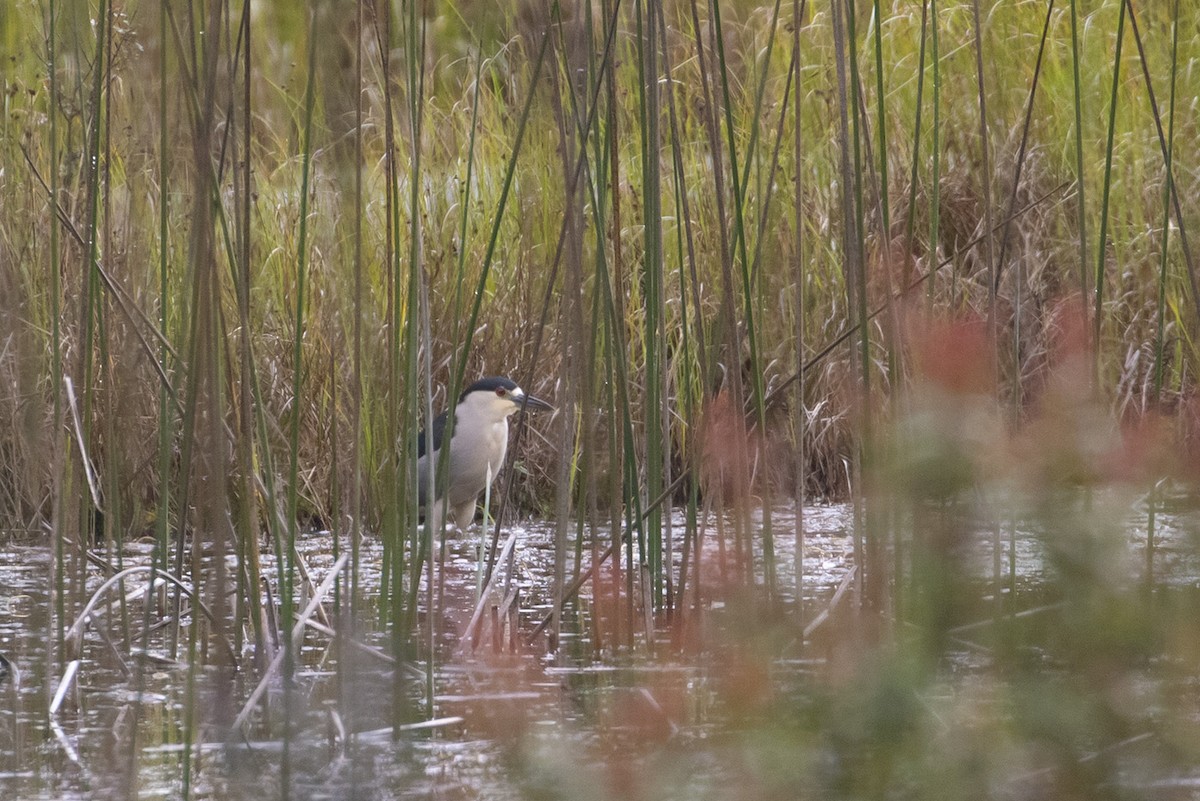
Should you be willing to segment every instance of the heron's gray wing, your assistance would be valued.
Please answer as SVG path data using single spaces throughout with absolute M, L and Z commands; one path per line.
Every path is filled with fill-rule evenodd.
M 433 422 L 431 427 L 432 439 L 432 448 L 435 452 L 440 449 L 444 432 L 448 417 L 448 412 L 442 412 Z M 418 457 L 422 457 L 426 455 L 427 451 L 427 440 L 426 431 L 422 430 L 418 436 Z
M 417 473 L 419 502 L 423 507 L 428 501 L 427 494 L 430 464 L 431 460 L 427 455 L 427 432 L 423 429 L 418 436 L 418 458 Z M 429 431 L 431 435 L 433 455 L 437 454 L 441 447 L 449 412 L 444 412 L 435 419 Z

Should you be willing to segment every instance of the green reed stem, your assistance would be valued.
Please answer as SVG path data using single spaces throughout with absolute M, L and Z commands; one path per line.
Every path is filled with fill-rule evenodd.
M 931 147 L 932 167 L 931 184 L 929 200 L 930 226 L 929 241 L 927 250 L 931 265 L 938 265 L 940 213 L 940 178 L 941 156 L 940 150 L 941 96 L 940 53 L 938 10 L 937 0 L 929 0 L 930 41 L 932 72 L 932 94 L 933 118 L 931 130 Z M 927 311 L 931 313 L 935 286 L 935 281 L 930 281 L 927 287 Z
M 86 221 L 87 262 L 82 266 L 85 291 L 81 294 L 79 367 L 77 372 L 81 411 L 82 442 L 89 447 L 92 439 L 95 358 L 98 318 L 101 306 L 97 265 L 101 256 L 99 224 L 102 164 L 101 140 L 107 91 L 106 68 L 108 64 L 106 40 L 111 30 L 108 0 L 101 0 L 96 17 L 96 45 L 92 60 L 92 83 L 89 109 L 86 178 L 87 206 Z M 90 496 L 81 494 L 79 542 L 86 544 L 92 541 L 100 509 L 90 508 Z M 90 459 L 90 453 L 80 453 L 81 459 Z
M 567 47 L 558 39 L 564 60 L 562 69 L 549 70 L 553 115 L 562 145 L 559 152 L 564 181 L 563 202 L 563 223 L 553 271 L 546 288 L 544 311 L 539 327 L 548 319 L 550 293 L 554 285 L 561 254 L 566 266 L 559 306 L 564 367 L 560 374 L 558 404 L 562 416 L 557 436 L 559 457 L 555 479 L 554 526 L 554 550 L 552 585 L 555 613 L 549 635 L 549 650 L 558 650 L 562 628 L 562 600 L 566 581 L 568 546 L 574 482 L 579 476 L 578 464 L 581 420 L 578 414 L 577 400 L 585 380 L 587 361 L 583 319 L 583 255 L 587 188 L 590 172 L 587 168 L 587 126 L 579 117 Z M 560 9 L 556 9 L 550 28 L 561 32 L 563 28 Z M 539 349 L 543 339 L 540 330 L 536 339 Z M 576 549 L 581 547 L 582 539 L 576 536 Z M 578 532 L 582 521 L 580 517 L 575 527 Z
M 1174 191 L 1173 176 L 1173 146 L 1174 142 L 1179 28 L 1179 0 L 1175 0 L 1173 6 L 1171 62 L 1167 119 L 1167 144 L 1164 162 L 1165 172 L 1163 200 L 1162 234 L 1159 258 L 1158 303 L 1156 318 L 1156 333 L 1154 383 L 1153 382 L 1155 407 L 1161 407 L 1163 379 L 1165 368 L 1164 350 L 1166 293 L 1171 207 L 1171 197 Z
M 648 8 L 641 2 L 635 2 L 640 95 L 639 104 L 641 123 L 641 158 L 644 219 L 643 297 L 644 309 L 644 419 L 646 454 L 645 471 L 647 497 L 655 497 L 663 487 L 664 455 L 663 442 L 662 401 L 664 394 L 664 294 L 660 160 L 661 136 L 659 129 L 661 110 L 658 85 L 657 12 L 653 0 L 649 0 Z M 662 608 L 664 588 L 662 526 L 661 516 L 655 515 L 646 524 L 647 562 L 655 607 Z
M 267 633 L 264 626 L 260 587 L 261 575 L 258 533 L 257 492 L 254 484 L 255 452 L 254 386 L 257 382 L 251 378 L 255 370 L 251 336 L 252 326 L 250 302 L 252 280 L 251 247 L 252 174 L 250 157 L 252 150 L 251 49 L 250 1 L 244 0 L 240 22 L 240 51 L 243 75 L 241 102 L 241 167 L 238 171 L 238 244 L 235 275 L 233 281 L 237 291 L 239 322 L 238 353 L 240 358 L 239 405 L 239 435 L 235 444 L 241 492 L 238 515 L 240 567 L 238 574 L 243 589 L 238 595 L 239 614 L 235 618 L 235 648 L 240 649 L 245 617 L 249 619 L 254 638 L 256 662 L 261 669 L 265 653 Z M 236 94 L 236 87 L 231 87 L 231 94 Z
M 1148 104 L 1153 119 L 1162 157 L 1165 164 L 1168 159 L 1168 141 L 1163 129 L 1161 117 L 1155 95 L 1152 78 L 1139 29 L 1131 0 L 1125 0 L 1125 4 L 1128 9 L 1130 26 L 1138 52 L 1145 84 Z M 1200 284 L 1197 280 L 1196 266 L 1187 232 L 1188 228 L 1179 200 L 1176 181 L 1171 177 L 1169 199 L 1174 210 L 1177 224 L 1177 233 L 1185 267 L 1185 274 L 1194 304 L 1200 312 Z
M 507 161 L 499 200 L 497 206 L 467 324 L 463 329 L 463 340 L 460 346 L 460 356 L 453 374 L 453 386 L 462 386 L 472 342 L 483 300 L 486 294 L 487 282 L 499 240 L 500 229 L 510 192 L 517 162 L 520 152 L 544 62 L 549 40 L 548 35 L 543 35 L 529 85 L 529 91 L 522 109 L 510 155 Z M 447 442 L 452 434 L 453 415 L 450 415 L 444 435 Z
M 734 215 L 733 245 L 740 264 L 744 320 L 749 351 L 751 386 L 757 420 L 761 431 L 765 429 L 765 388 L 761 366 L 753 290 L 745 234 L 745 191 L 740 177 L 736 133 L 732 115 L 732 102 L 719 7 L 720 3 L 713 3 L 712 8 L 718 70 L 721 85 L 730 172 L 733 183 Z M 763 555 L 767 595 L 773 597 L 775 590 L 775 573 L 774 548 L 769 503 L 763 508 Z M 739 339 L 736 328 L 728 333 L 735 346 L 730 355 L 730 372 L 734 380 L 735 396 L 741 403 L 741 361 Z M 758 105 L 752 112 L 755 123 L 751 127 L 756 130 L 762 99 L 760 90 Z M 773 11 L 773 22 L 778 18 L 779 4 L 777 0 Z M 731 276 L 727 291 L 731 303 L 733 291 Z M 774 22 L 768 48 L 774 47 Z
M 1011 236 L 1013 216 L 1021 185 L 1038 86 L 1041 78 L 1044 56 L 1054 8 L 1054 0 L 1049 0 L 1026 106 L 1020 141 L 1015 162 L 1014 172 L 1000 244 L 999 255 L 996 260 L 996 270 L 993 282 L 993 291 L 998 290 L 1007 259 L 1008 248 Z M 1016 310 L 1014 318 L 1014 379 L 1013 408 L 1014 422 L 1019 411 L 1021 390 L 1020 355 L 1020 336 L 1022 289 L 1024 285 L 1023 273 L 1024 265 L 1019 259 L 1016 265 L 1017 274 L 1015 281 L 1014 303 Z
M 919 48 L 916 96 L 912 140 L 913 153 L 911 162 L 909 183 L 908 204 L 906 217 L 905 250 L 906 260 L 914 251 L 914 239 L 917 199 L 917 192 L 920 160 L 921 130 L 925 73 L 926 69 L 926 46 L 929 27 L 928 20 L 929 0 L 922 0 L 921 34 Z M 905 281 L 910 278 L 907 267 L 903 276 Z
M 423 264 L 423 237 L 421 193 L 424 87 L 425 19 L 415 3 L 409 3 L 404 20 L 406 83 L 410 145 L 409 169 L 409 222 L 408 275 L 405 296 L 405 370 L 406 420 L 417 420 L 416 409 L 423 408 L 427 419 L 432 421 L 432 372 L 431 337 L 427 337 L 428 305 L 428 283 Z M 410 637 L 415 627 L 420 578 L 428 556 L 432 526 L 418 527 L 418 509 L 410 500 L 417 497 L 415 451 L 405 452 L 410 468 L 409 481 L 403 484 L 404 530 L 409 533 L 409 583 L 402 616 L 398 620 L 404 638 Z M 426 659 L 426 694 L 428 707 L 432 710 L 433 656 L 431 652 Z M 424 353 L 425 390 L 422 394 L 420 355 Z M 429 579 L 431 590 L 434 576 L 430 573 Z
M 391 58 L 392 42 L 392 17 L 390 13 L 373 15 L 381 69 L 384 118 L 385 212 L 383 261 L 385 265 L 388 296 L 387 377 L 385 396 L 387 420 L 385 442 L 396 442 L 394 449 L 389 447 L 383 484 L 385 489 L 381 531 L 384 547 L 380 584 L 379 613 L 381 625 L 391 624 L 393 656 L 402 654 L 404 635 L 399 626 L 401 595 L 400 583 L 404 572 L 404 552 L 401 536 L 406 512 L 402 495 L 409 484 L 410 453 L 416 448 L 416 434 L 412 426 L 402 424 L 405 412 L 414 410 L 405 406 L 402 388 L 406 383 L 401 366 L 402 318 L 400 302 L 401 266 L 398 244 L 400 236 L 399 183 Z M 401 709 L 398 694 L 393 695 L 393 717 L 398 719 Z
M 353 435 L 351 441 L 351 481 L 349 505 L 351 562 L 350 567 L 350 595 L 347 613 L 342 624 L 346 626 L 351 637 L 355 634 L 358 617 L 361 559 L 360 546 L 363 510 L 363 378 L 364 255 L 363 218 L 365 212 L 363 179 L 364 165 L 363 131 L 365 90 L 363 65 L 364 59 L 365 1 L 356 2 L 355 51 L 354 209 L 353 232 L 353 292 L 354 318 L 352 322 L 352 355 L 351 425 Z
M 804 360 L 806 312 L 805 308 L 806 296 L 804 261 L 804 226 L 806 222 L 804 210 L 804 180 L 805 158 L 801 108 L 803 55 L 800 33 L 808 0 L 792 0 L 792 63 L 797 101 L 793 106 L 794 238 L 794 250 L 791 267 L 793 283 L 793 345 L 794 361 L 799 372 Z M 805 518 L 804 511 L 805 486 L 807 475 L 807 425 L 805 407 L 807 383 L 801 372 L 792 409 L 796 463 L 793 487 L 794 541 L 794 590 L 797 627 L 802 631 L 805 624 L 804 589 Z
M 888 297 L 893 294 L 894 258 L 890 204 L 889 155 L 887 130 L 886 93 L 884 80 L 885 64 L 883 58 L 882 35 L 883 20 L 880 1 L 874 0 L 874 67 L 876 82 L 876 123 L 879 156 L 877 204 L 881 230 L 876 250 L 879 254 Z M 887 383 L 890 388 L 889 398 L 891 411 L 895 418 L 899 418 L 903 386 L 900 349 L 896 343 L 902 329 L 894 306 L 889 303 L 887 333 L 884 339 L 887 356 Z M 897 623 L 901 619 L 899 615 L 904 545 L 899 527 L 892 524 L 889 531 L 892 544 L 892 617 Z M 877 538 L 882 536 L 882 517 L 877 512 L 870 527 Z M 877 570 L 882 572 L 884 559 L 880 556 Z
M 834 57 L 836 64 L 839 148 L 840 206 L 842 217 L 843 267 L 847 309 L 858 308 L 862 276 L 861 263 L 861 163 L 858 143 L 857 78 L 852 8 L 844 1 L 833 10 Z M 854 562 L 858 568 L 855 579 L 855 594 L 861 600 L 865 568 L 864 529 L 861 479 L 868 432 L 864 429 L 853 458 L 852 483 L 855 521 L 853 539 Z M 867 361 L 865 357 L 859 364 L 858 404 L 860 424 L 864 424 L 867 417 Z M 866 314 L 857 315 L 860 353 L 865 353 L 867 345 Z
M 517 162 L 521 149 L 550 39 L 548 34 L 543 34 L 529 85 L 529 91 L 521 112 L 511 152 L 507 160 L 501 192 L 489 237 L 467 324 L 463 330 L 463 340 L 452 376 L 451 386 L 462 386 L 479 314 L 486 291 L 488 278 L 498 242 L 500 229 L 509 196 Z M 488 566 L 484 579 L 486 585 L 493 569 L 499 534 L 499 525 L 493 531 Z M 448 442 L 452 436 L 455 416 L 450 414 L 443 435 L 444 441 Z
M 882 252 L 886 271 L 890 274 L 891 249 L 890 245 L 891 231 L 888 157 L 889 153 L 887 132 L 886 95 L 884 79 L 885 66 L 883 58 L 882 32 L 883 22 L 880 0 L 874 0 L 874 43 L 876 90 L 876 115 L 879 167 L 879 207 L 882 229 Z M 895 370 L 895 354 L 889 340 L 889 353 L 890 369 Z
M 682 353 L 681 367 L 676 382 L 683 387 L 679 395 L 680 414 L 685 422 L 698 420 L 699 399 L 708 383 L 705 368 L 705 336 L 691 207 L 677 110 L 670 51 L 668 45 L 662 4 L 658 2 L 659 26 L 659 42 L 666 76 L 665 87 L 670 128 L 675 213 L 683 225 L 676 225 L 676 259 L 678 264 L 680 349 Z M 686 583 L 687 562 L 690 544 L 694 542 L 697 535 L 699 482 L 691 482 L 688 491 L 686 527 L 679 580 L 668 603 L 670 609 L 682 604 Z M 694 458 L 699 445 L 696 425 L 687 425 L 684 433 L 683 448 L 686 458 Z M 674 554 L 674 542 L 667 542 L 667 554 Z M 689 307 L 689 288 L 692 301 Z
M 159 126 L 157 180 L 159 189 L 158 242 L 158 279 L 159 329 L 165 336 L 170 309 L 168 258 L 170 162 L 168 152 L 167 100 L 168 96 L 167 19 L 164 0 L 159 9 L 159 100 L 157 109 Z M 157 510 L 155 518 L 155 542 L 151 562 L 153 569 L 166 573 L 168 562 L 171 432 L 168 416 L 172 414 L 171 398 L 167 386 L 160 382 L 157 426 L 158 442 L 157 465 L 158 483 Z M 139 664 L 136 687 L 137 699 L 134 705 L 133 741 L 129 749 L 127 772 L 130 777 L 138 777 L 138 733 L 142 719 L 147 670 L 145 664 Z M 155 609 L 153 603 L 146 602 L 143 609 L 141 649 L 149 653 L 151 626 Z M 160 341 L 158 355 L 160 366 L 165 371 L 170 353 L 164 342 Z
M 122 519 L 121 487 L 123 482 L 119 454 L 117 448 L 105 448 L 101 480 L 103 484 L 100 534 L 118 572 L 124 568 L 124 525 Z M 119 400 L 116 396 L 117 380 L 114 369 L 109 331 L 113 323 L 108 319 L 109 297 L 101 295 L 98 301 L 98 319 L 101 385 L 110 388 L 101 395 L 102 405 L 101 435 L 105 442 L 117 442 L 115 410 Z M 104 121 L 102 131 L 103 166 L 100 182 L 102 201 L 100 216 L 103 240 L 101 251 L 106 257 L 114 252 L 112 217 L 112 104 L 109 92 L 111 80 L 106 80 L 105 85 Z M 104 18 L 107 29 L 104 52 L 104 71 L 111 76 L 114 61 L 113 16 L 111 12 Z M 126 647 L 130 646 L 128 610 L 122 581 L 119 598 L 122 639 Z
M 1082 110 L 1082 84 L 1080 74 L 1081 54 L 1080 56 L 1077 0 L 1069 0 L 1070 4 L 1071 51 L 1074 110 L 1074 145 L 1076 180 L 1076 212 L 1078 232 L 1080 287 L 1081 297 L 1086 298 L 1089 293 L 1088 259 L 1087 248 L 1087 217 L 1085 197 L 1085 183 Z M 1086 302 L 1081 305 L 1086 316 Z M 1094 347 L 1098 348 L 1098 343 L 1093 343 Z
M 1156 315 L 1155 359 L 1153 387 L 1154 407 L 1157 411 L 1162 408 L 1162 391 L 1165 366 L 1165 326 L 1166 294 L 1171 206 L 1171 198 L 1174 190 L 1173 181 L 1173 163 L 1177 74 L 1178 64 L 1179 0 L 1174 1 L 1172 15 L 1172 26 L 1171 65 L 1167 119 L 1166 151 L 1164 159 L 1165 173 L 1163 196 L 1162 232 L 1159 257 L 1158 300 Z M 1156 527 L 1156 514 L 1158 503 L 1158 485 L 1156 484 L 1148 497 L 1147 536 L 1145 555 L 1145 576 L 1147 585 L 1151 586 L 1153 581 Z
M 301 135 L 302 140 L 300 201 L 296 261 L 296 291 L 293 321 L 291 411 L 289 434 L 289 467 L 287 495 L 287 543 L 285 552 L 276 556 L 284 566 L 280 584 L 284 658 L 282 671 L 284 687 L 283 702 L 285 724 L 281 776 L 282 791 L 285 797 L 290 793 L 291 747 L 290 725 L 294 711 L 293 684 L 297 646 L 292 640 L 295 613 L 294 604 L 295 561 L 298 520 L 300 425 L 305 405 L 305 370 L 303 357 L 305 333 L 308 272 L 308 206 L 312 159 L 312 137 L 317 45 L 316 27 L 317 17 L 314 11 L 310 16 L 307 43 L 308 54 Z
M 1120 2 L 1116 44 L 1113 59 L 1113 69 L 1105 153 L 1105 162 L 1102 187 L 1100 225 L 1097 249 L 1098 253 L 1095 277 L 1093 335 L 1093 377 L 1098 387 L 1100 379 L 1101 332 L 1105 268 L 1108 254 L 1107 240 L 1109 203 L 1112 184 L 1112 167 L 1115 138 L 1116 115 L 1120 82 L 1120 66 L 1125 25 L 1126 3 Z
M 63 394 L 64 378 L 61 321 L 62 273 L 59 226 L 51 223 L 50 227 L 51 337 L 51 368 L 55 434 L 54 439 L 54 463 L 55 475 L 53 524 L 55 553 L 54 558 L 55 649 L 53 658 L 47 662 L 62 669 L 65 661 L 64 640 L 66 626 L 65 525 L 62 515 L 63 490 L 69 481 L 69 468 L 65 455 Z M 59 22 L 56 0 L 48 0 L 47 67 L 50 91 L 50 104 L 48 109 L 50 146 L 50 202 L 53 208 L 59 201 L 59 165 L 58 110 L 61 104 L 59 79 L 57 33 Z
M 725 337 L 735 324 L 735 315 L 731 305 L 728 288 L 732 283 L 732 255 L 726 224 L 726 194 L 723 161 L 715 99 L 713 93 L 710 60 L 711 54 L 706 53 L 703 35 L 705 28 L 700 19 L 697 0 L 689 0 L 689 4 L 703 103 L 701 114 L 708 145 L 708 152 L 714 162 L 710 171 L 713 181 L 713 195 L 716 212 L 719 256 L 722 282 L 725 288 L 716 325 L 718 329 L 724 328 L 726 332 L 710 340 L 710 351 L 701 350 L 702 373 L 712 376 L 719 358 L 719 348 L 726 344 Z M 703 389 L 707 392 L 715 389 L 706 384 Z
M 466 261 L 470 214 L 471 188 L 474 181 L 474 170 L 476 155 L 476 138 L 478 132 L 482 69 L 484 61 L 481 47 L 477 52 L 472 97 L 471 116 L 466 157 L 466 171 L 462 187 L 461 210 L 458 243 L 458 254 L 453 305 L 453 320 L 463 319 L 463 288 L 466 271 Z M 464 347 L 457 356 L 464 362 L 463 375 L 453 370 L 452 382 L 447 389 L 447 403 L 455 403 L 462 389 L 460 383 L 465 373 L 465 364 L 469 353 Z M 460 327 L 455 327 L 453 342 L 465 341 L 468 332 Z M 446 479 L 440 472 L 443 468 L 439 465 L 439 481 Z

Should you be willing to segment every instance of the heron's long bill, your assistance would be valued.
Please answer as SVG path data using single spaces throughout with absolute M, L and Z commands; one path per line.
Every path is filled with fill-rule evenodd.
M 522 403 L 527 409 L 536 409 L 548 411 L 554 411 L 554 407 L 546 401 L 529 394 L 523 394 Z

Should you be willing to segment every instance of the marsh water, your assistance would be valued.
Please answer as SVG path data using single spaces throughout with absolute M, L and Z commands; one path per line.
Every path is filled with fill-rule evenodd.
M 854 721 L 861 652 L 841 647 L 857 628 L 831 615 L 824 626 L 814 625 L 846 581 L 855 559 L 854 510 L 844 504 L 806 508 L 801 607 L 796 604 L 795 520 L 786 508 L 772 514 L 778 592 L 769 609 L 718 587 L 705 597 L 703 633 L 685 637 L 662 616 L 653 620 L 655 636 L 629 644 L 593 643 L 589 616 L 602 614 L 586 589 L 566 608 L 559 648 L 550 654 L 544 637 L 525 639 L 551 608 L 554 526 L 527 522 L 519 527 L 511 577 L 520 590 L 519 620 L 511 640 L 465 647 L 461 637 L 476 601 L 479 538 L 476 530 L 449 538 L 432 666 L 426 651 L 398 675 L 385 658 L 391 643 L 375 605 L 384 549 L 374 536 L 361 540 L 360 604 L 341 644 L 310 631 L 300 652 L 292 686 L 272 682 L 260 712 L 235 739 L 217 735 L 258 680 L 238 673 L 227 688 L 214 668 L 189 669 L 187 645 L 156 636 L 148 654 L 89 629 L 73 682 L 63 682 L 64 666 L 57 659 L 51 588 L 55 555 L 44 533 L 4 532 L 0 552 L 0 652 L 12 666 L 0 681 L 0 799 L 144 798 L 465 799 L 572 798 L 791 798 L 815 781 L 816 797 L 917 797 L 917 788 L 944 787 L 943 797 L 972 797 L 958 769 L 942 778 L 936 755 L 920 776 L 887 762 L 881 774 L 888 787 L 863 787 L 853 771 L 878 772 L 878 720 Z M 980 773 L 977 797 L 1055 797 L 1063 762 L 1076 761 L 1085 773 L 1100 755 L 1109 767 L 1096 784 L 1112 797 L 1200 798 L 1200 767 L 1179 743 L 1200 730 L 1200 672 L 1179 664 L 1179 648 L 1123 676 L 1140 724 L 1064 757 L 1041 757 L 1039 737 L 1011 733 L 1000 683 L 989 669 L 991 647 L 973 635 L 988 622 L 996 529 L 982 525 L 971 533 L 956 564 L 977 604 L 954 621 L 932 675 L 912 694 L 937 726 L 933 738 L 990 737 L 1013 752 L 999 768 Z M 1190 502 L 1156 515 L 1154 557 L 1146 563 L 1147 511 L 1138 503 L 1122 507 L 1124 536 L 1112 569 L 1119 582 L 1146 582 L 1156 594 L 1187 599 L 1200 592 L 1200 509 Z M 1010 575 L 1008 612 L 1031 619 L 1062 602 L 1052 534 L 1041 524 L 1014 520 L 1000 528 L 1001 570 Z M 331 534 L 311 532 L 298 546 L 318 582 L 335 562 Z M 896 759 L 925 765 L 932 756 L 904 738 L 925 736 L 909 729 L 895 743 Z M 151 543 L 130 542 L 119 556 L 126 567 L 150 560 Z M 1072 679 L 1072 666 L 1050 664 L 1051 686 Z M 800 643 L 805 624 L 822 643 L 818 648 Z M 718 575 L 716 543 L 709 539 L 710 575 Z M 749 584 L 761 587 L 762 565 L 756 561 Z M 138 614 L 110 603 L 103 615 Z M 99 569 L 89 571 L 89 589 L 105 578 Z

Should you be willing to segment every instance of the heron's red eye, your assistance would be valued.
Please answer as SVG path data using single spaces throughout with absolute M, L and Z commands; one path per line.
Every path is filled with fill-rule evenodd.
M 507 394 L 507 390 L 502 387 L 495 390 L 497 396 L 503 397 Z

